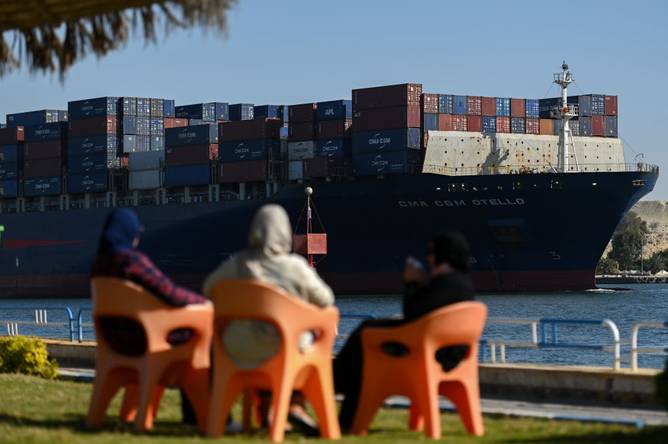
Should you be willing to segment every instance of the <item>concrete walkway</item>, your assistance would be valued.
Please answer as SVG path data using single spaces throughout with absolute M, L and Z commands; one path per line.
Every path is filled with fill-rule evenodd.
M 596 422 L 622 424 L 638 427 L 662 425 L 668 427 L 668 413 L 664 411 L 646 409 L 627 409 L 616 407 L 607 407 L 576 404 L 557 404 L 533 402 L 493 399 L 482 399 L 483 414 L 497 416 L 542 418 L 556 420 L 573 420 L 587 422 Z M 83 382 L 93 382 L 95 373 L 93 369 L 61 368 L 59 371 L 61 379 Z M 402 397 L 392 397 L 387 400 L 386 406 L 392 408 L 407 408 L 409 404 L 407 399 Z M 444 399 L 440 404 L 443 411 L 454 411 L 453 405 Z

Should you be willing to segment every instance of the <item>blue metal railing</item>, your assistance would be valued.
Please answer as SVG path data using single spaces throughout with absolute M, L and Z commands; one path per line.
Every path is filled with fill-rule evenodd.
M 16 336 L 20 334 L 21 327 L 26 327 L 30 330 L 37 332 L 44 329 L 66 328 L 66 337 L 69 337 L 70 341 L 75 341 L 78 336 L 76 333 L 77 320 L 74 316 L 71 308 L 67 306 L 45 308 L 36 306 L 28 306 L 20 307 L 0 305 L 0 312 L 11 312 L 16 313 L 12 319 L 0 319 L 0 325 L 6 325 L 7 336 Z M 55 318 L 51 313 L 61 312 L 61 316 L 56 316 L 56 319 L 62 316 L 63 310 L 65 314 L 65 320 L 52 322 L 49 320 Z

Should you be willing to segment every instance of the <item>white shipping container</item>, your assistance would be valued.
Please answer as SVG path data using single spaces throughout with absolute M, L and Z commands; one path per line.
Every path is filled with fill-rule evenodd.
M 295 161 L 290 161 L 289 163 L 288 176 L 289 180 L 299 180 L 303 179 L 303 161 L 299 160 Z
M 159 169 L 164 162 L 165 158 L 165 151 L 150 151 L 148 152 L 141 152 L 129 153 L 128 164 L 128 169 L 131 171 L 154 170 Z
M 129 174 L 129 188 L 132 190 L 143 190 L 160 188 L 162 185 L 162 173 L 158 170 L 146 170 L 142 171 L 131 171 Z
M 315 157 L 315 141 L 303 141 L 301 142 L 293 142 L 288 144 L 288 161 L 298 160 L 311 159 Z

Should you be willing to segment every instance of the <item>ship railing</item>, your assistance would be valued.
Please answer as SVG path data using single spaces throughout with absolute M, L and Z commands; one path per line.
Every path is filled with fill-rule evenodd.
M 450 176 L 502 175 L 517 174 L 550 174 L 556 171 L 554 165 L 513 165 L 466 167 L 452 167 L 434 164 L 425 163 L 421 172 Z M 616 163 L 582 164 L 578 164 L 578 171 L 572 171 L 572 173 L 603 172 L 639 172 L 658 173 L 659 169 L 657 165 L 640 162 L 638 163 Z
M 54 331 L 58 330 L 65 333 L 66 337 L 71 341 L 75 341 L 77 336 L 77 320 L 73 314 L 73 311 L 68 306 L 46 308 L 33 306 L 18 307 L 0 306 L 0 312 L 5 313 L 12 313 L 10 319 L 0 319 L 0 326 L 3 326 L 7 336 L 18 336 L 27 333 L 34 336 L 47 336 L 53 339 L 62 339 L 63 335 L 55 335 Z M 49 333 L 44 334 L 45 331 Z
M 633 324 L 632 328 L 631 343 L 631 371 L 638 371 L 638 354 L 646 354 L 668 356 L 668 345 L 639 347 L 638 342 L 639 334 L 641 329 L 668 329 L 668 321 L 641 321 Z
M 491 363 L 497 363 L 497 347 L 499 351 L 499 363 L 506 363 L 506 353 L 508 348 L 522 348 L 545 349 L 562 348 L 588 350 L 595 350 L 612 353 L 612 370 L 619 370 L 621 366 L 621 341 L 618 327 L 614 322 L 608 319 L 597 320 L 585 319 L 556 319 L 552 318 L 530 319 L 521 319 L 491 318 L 487 320 L 487 325 L 504 324 L 526 325 L 531 327 L 531 341 L 508 340 L 503 338 L 485 338 L 485 345 L 489 347 Z M 607 329 L 611 333 L 612 339 L 611 343 L 605 344 L 595 344 L 564 341 L 560 339 L 559 330 L 560 325 L 574 326 L 597 325 Z

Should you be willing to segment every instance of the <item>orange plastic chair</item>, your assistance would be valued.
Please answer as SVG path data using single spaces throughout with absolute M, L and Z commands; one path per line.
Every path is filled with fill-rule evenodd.
M 228 280 L 217 284 L 212 291 L 215 312 L 213 350 L 213 384 L 207 429 L 208 437 L 217 437 L 223 435 L 223 425 L 236 398 L 241 394 L 245 394 L 243 426 L 247 432 L 250 425 L 251 408 L 249 400 L 259 388 L 272 391 L 272 413 L 269 435 L 273 442 L 283 442 L 292 390 L 301 390 L 317 414 L 322 438 L 340 439 L 333 385 L 332 354 L 339 314 L 335 307 L 318 308 L 271 286 L 252 280 Z M 281 336 L 281 344 L 278 353 L 253 369 L 240 369 L 228 356 L 224 349 L 222 335 L 227 321 L 249 319 L 266 321 L 275 325 Z M 299 348 L 299 339 L 302 332 L 316 330 L 320 333 L 313 346 L 302 353 Z
M 387 328 L 375 327 L 363 330 L 362 339 L 364 366 L 358 408 L 353 424 L 353 434 L 365 435 L 377 411 L 383 404 L 386 398 L 392 395 L 403 395 L 411 399 L 409 428 L 420 432 L 426 423 L 426 436 L 435 439 L 441 438 L 440 414 L 438 399 L 439 394 L 450 399 L 455 406 L 465 427 L 470 434 L 483 436 L 484 429 L 480 407 L 478 369 L 478 341 L 483 329 L 487 314 L 487 306 L 478 302 L 461 302 L 444 307 L 405 325 Z M 435 358 L 436 351 L 445 346 L 466 344 L 470 347 L 468 355 L 451 371 L 445 372 Z M 388 342 L 400 343 L 408 347 L 408 354 L 400 357 L 391 356 L 382 351 L 382 344 Z
M 168 306 L 139 286 L 129 281 L 113 278 L 94 278 L 91 282 L 93 305 L 93 318 L 97 337 L 95 381 L 87 419 L 87 427 L 98 427 L 102 425 L 109 404 L 119 390 L 125 388 L 120 414 L 121 419 L 128 422 L 134 421 L 136 430 L 150 430 L 166 385 L 177 385 L 183 389 L 194 408 L 200 430 L 204 432 L 208 402 L 210 349 L 213 326 L 213 307 L 211 303 L 190 305 L 185 307 L 172 307 Z M 147 347 L 142 356 L 127 356 L 114 351 L 99 325 L 104 317 L 121 317 L 137 321 L 145 331 Z M 189 341 L 184 344 L 173 346 L 167 342 L 168 333 L 178 328 L 188 328 L 194 331 Z

